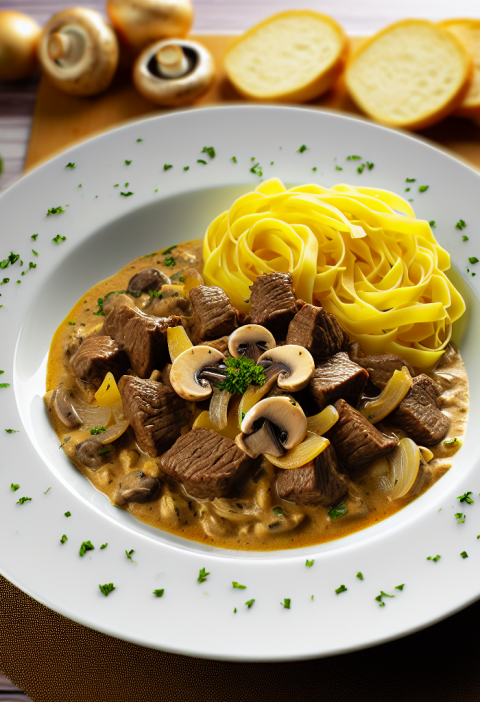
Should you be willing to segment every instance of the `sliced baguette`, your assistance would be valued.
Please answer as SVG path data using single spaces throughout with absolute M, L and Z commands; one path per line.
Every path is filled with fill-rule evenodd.
M 476 19 L 452 19 L 441 22 L 440 25 L 453 32 L 463 44 L 472 57 L 473 63 L 473 77 L 469 89 L 455 114 L 462 116 L 472 116 L 480 114 L 480 20 Z
M 389 125 L 413 130 L 425 128 L 444 118 L 459 106 L 467 92 L 473 72 L 473 66 L 471 58 L 461 41 L 450 31 L 436 24 L 421 20 L 404 20 L 389 26 L 365 42 L 351 60 L 346 71 L 345 80 L 348 92 L 360 108 L 374 119 Z
M 293 10 L 279 13 L 257 24 L 240 37 L 228 48 L 224 59 L 226 72 L 237 91 L 248 99 L 267 101 L 286 101 L 301 102 L 314 99 L 329 89 L 343 69 L 347 51 L 347 38 L 341 27 L 330 17 L 308 10 Z

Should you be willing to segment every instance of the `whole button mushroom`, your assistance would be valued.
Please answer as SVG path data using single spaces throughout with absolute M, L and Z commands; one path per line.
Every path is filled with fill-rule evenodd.
M 207 49 L 197 42 L 176 39 L 158 42 L 144 50 L 136 60 L 133 71 L 133 80 L 137 91 L 148 100 L 163 106 L 177 107 L 191 103 L 208 89 L 214 80 L 215 72 L 213 57 Z
M 178 37 L 186 37 L 190 31 L 194 14 L 191 0 L 107 0 L 107 12 L 123 45 L 129 49 L 129 53 L 135 55 L 151 43 L 165 38 Z
M 272 333 L 263 326 L 254 324 L 247 324 L 238 328 L 229 336 L 228 345 L 229 354 L 233 357 L 241 357 L 250 358 L 257 362 L 260 357 L 267 351 L 276 347 L 276 342 Z
M 254 459 L 265 453 L 275 456 L 283 456 L 286 451 L 295 447 L 305 438 L 307 431 L 307 420 L 303 411 L 298 403 L 287 397 L 273 397 L 259 401 L 245 416 L 241 424 L 241 433 L 235 439 L 237 446 Z
M 37 48 L 41 33 L 41 28 L 33 19 L 21 13 L 13 11 L 1 11 L 0 16 L 0 81 L 11 81 L 25 79 L 32 75 L 38 66 L 37 56 Z
M 78 96 L 88 96 L 97 94 L 105 90 L 111 84 L 118 62 L 119 50 L 116 36 L 112 28 L 98 12 L 84 8 L 76 7 L 55 14 L 45 25 L 39 45 L 38 56 L 43 69 L 55 86 L 67 94 Z

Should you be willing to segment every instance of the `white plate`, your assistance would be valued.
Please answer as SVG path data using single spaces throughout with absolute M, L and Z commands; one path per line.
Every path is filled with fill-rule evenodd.
M 1 260 L 12 250 L 21 254 L 24 264 L 0 271 L 11 283 L 1 286 L 0 382 L 12 384 L 0 390 L 1 529 L 0 569 L 4 576 L 31 596 L 66 617 L 116 637 L 166 651 L 209 658 L 250 661 L 299 659 L 345 652 L 402 636 L 442 619 L 479 598 L 480 526 L 474 516 L 480 508 L 478 437 L 471 431 L 451 470 L 422 497 L 391 518 L 349 537 L 313 548 L 269 553 L 232 552 L 204 546 L 149 528 L 113 506 L 87 482 L 61 452 L 41 399 L 45 385 L 45 359 L 54 330 L 84 291 L 138 256 L 187 239 L 202 236 L 208 223 L 237 196 L 256 186 L 261 179 L 249 170 L 260 162 L 265 177 L 277 176 L 291 184 L 310 182 L 373 185 L 403 193 L 406 178 L 416 178 L 410 189 L 417 216 L 436 221 L 436 237 L 452 254 L 452 278 L 466 296 L 468 311 L 462 324 L 461 348 L 471 381 L 471 426 L 478 424 L 480 383 L 474 364 L 478 362 L 480 308 L 475 279 L 467 274 L 468 257 L 480 254 L 478 235 L 480 174 L 416 138 L 353 118 L 314 109 L 261 106 L 231 106 L 179 112 L 131 124 L 81 144 L 29 174 L 0 198 Z M 375 164 L 373 169 L 357 174 L 358 161 L 346 159 L 354 153 Z M 476 504 L 459 506 L 456 496 L 472 489 Z M 454 223 L 464 218 L 470 240 L 465 244 Z M 96 548 L 81 558 L 78 550 L 83 540 L 91 540 Z M 381 590 L 396 595 L 380 608 L 375 598 Z M 113 582 L 116 589 L 106 598 L 97 585 Z M 64 213 L 46 217 L 48 208 L 69 205 Z M 465 523 L 457 526 L 454 513 L 460 510 L 468 515 Z M 200 567 L 211 573 L 203 584 L 196 582 Z M 201 151 L 205 145 L 216 148 L 214 160 Z M 135 549 L 135 564 L 126 558 L 125 550 Z M 31 259 L 38 267 L 20 277 Z M 247 585 L 247 590 L 232 589 L 232 580 Z M 165 595 L 159 600 L 151 592 L 164 587 Z M 58 233 L 67 238 L 57 245 L 51 241 Z M 285 597 L 291 599 L 290 611 L 281 606 Z M 314 567 L 305 568 L 305 558 L 315 559 Z M 338 595 L 334 592 L 342 583 L 348 590 Z M 21 484 L 17 492 L 10 491 L 10 482 Z M 428 192 L 418 193 L 418 185 L 429 185 Z M 120 191 L 133 191 L 132 197 L 121 197 Z M 22 495 L 33 500 L 16 505 Z M 7 428 L 19 430 L 18 434 L 5 434 Z M 425 560 L 440 553 L 439 562 Z M 405 582 L 402 593 L 393 588 Z M 251 609 L 243 603 L 254 598 Z M 362 570 L 364 582 L 355 577 Z

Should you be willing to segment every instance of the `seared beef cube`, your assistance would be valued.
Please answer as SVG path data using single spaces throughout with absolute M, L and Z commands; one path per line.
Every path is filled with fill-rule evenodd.
M 321 307 L 305 304 L 295 316 L 290 323 L 287 336 L 287 343 L 303 346 L 311 353 L 315 362 L 332 356 L 341 351 L 345 351 L 349 342 L 348 334 L 342 328 L 334 315 L 329 313 Z
M 311 393 L 322 411 L 328 405 L 333 403 L 341 397 L 354 406 L 358 405 L 358 401 L 368 379 L 368 373 L 358 365 L 350 361 L 346 352 L 340 352 L 317 365 L 309 386 Z
M 434 445 L 445 437 L 450 426 L 450 420 L 437 408 L 437 398 L 442 392 L 442 387 L 428 376 L 423 374 L 413 378 L 412 387 L 397 408 L 389 415 L 388 419 L 397 425 L 404 431 L 419 445 Z
M 143 293 L 147 293 L 151 291 L 157 292 L 161 290 L 162 285 L 169 284 L 170 280 L 166 275 L 156 268 L 146 268 L 133 276 L 130 280 L 127 287 L 127 293 L 128 293 L 134 296 L 139 296 Z
M 349 353 L 350 359 L 365 369 L 369 374 L 370 380 L 378 389 L 383 390 L 390 379 L 396 370 L 401 370 L 405 365 L 413 378 L 415 373 L 411 365 L 400 356 L 395 354 L 364 355 L 361 351 L 358 343 L 355 343 L 350 346 Z
M 183 484 L 187 493 L 193 497 L 204 498 L 211 498 L 227 496 L 235 483 L 253 463 L 252 459 L 236 446 L 234 441 L 208 429 L 196 429 L 180 437 L 169 451 L 163 455 L 159 462 L 160 469 Z
M 280 498 L 302 504 L 319 504 L 325 506 L 332 506 L 338 503 L 346 494 L 348 490 L 348 478 L 340 472 L 335 451 L 331 443 L 322 453 L 318 455 L 312 463 L 304 467 L 288 470 L 281 470 L 277 477 L 277 491 Z
M 285 338 L 289 324 L 297 312 L 295 296 L 294 297 L 291 273 L 284 274 L 275 272 L 257 277 L 251 288 L 251 308 L 250 323 L 258 324 L 267 328 L 275 335 Z
M 167 328 L 180 325 L 180 317 L 159 318 L 151 316 L 125 306 L 112 310 L 105 320 L 104 327 L 105 332 L 112 336 L 127 353 L 131 367 L 135 374 L 142 378 L 148 378 L 154 369 L 161 369 L 169 359 L 167 340 Z
M 339 419 L 326 435 L 334 447 L 339 460 L 348 467 L 355 469 L 367 464 L 393 451 L 398 443 L 398 439 L 385 436 L 368 421 L 362 414 L 352 407 L 344 399 L 340 399 L 335 402 L 335 406 L 339 414 Z
M 108 336 L 92 336 L 85 339 L 71 359 L 70 363 L 72 371 L 77 377 L 86 382 L 91 384 L 97 390 L 103 381 L 106 373 L 110 371 L 117 382 L 128 368 L 128 359 L 125 353 L 113 339 Z
M 170 388 L 162 383 L 124 375 L 118 385 L 122 399 L 124 414 L 135 432 L 136 439 L 141 450 L 153 457 L 157 457 L 171 447 L 181 434 L 182 427 L 188 425 L 190 420 L 190 413 L 187 403 Z
M 198 344 L 205 340 L 215 340 L 222 336 L 230 334 L 237 326 L 237 315 L 226 293 L 220 287 L 211 287 L 200 285 L 190 290 L 190 301 L 192 305 L 194 317 L 194 323 L 192 333 L 194 343 Z

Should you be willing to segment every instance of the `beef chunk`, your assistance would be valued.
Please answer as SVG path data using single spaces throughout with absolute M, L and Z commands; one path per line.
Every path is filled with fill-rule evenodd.
M 130 280 L 127 287 L 127 293 L 137 296 L 141 295 L 141 293 L 147 293 L 151 291 L 159 292 L 163 286 L 161 285 L 170 284 L 170 280 L 166 275 L 156 268 L 146 268 L 133 276 Z
M 334 403 L 339 414 L 339 418 L 335 425 L 325 434 L 334 447 L 337 455 L 341 462 L 350 468 L 358 468 L 378 458 L 391 452 L 398 445 L 398 440 L 384 435 L 369 422 L 366 418 L 343 399 L 339 399 Z
M 162 456 L 159 463 L 161 470 L 182 483 L 190 496 L 201 498 L 211 498 L 227 496 L 234 484 L 240 477 L 253 463 L 252 459 L 236 446 L 235 442 L 211 430 L 205 429 L 196 429 L 180 437 L 169 451 Z
M 434 445 L 445 437 L 450 426 L 450 420 L 437 408 L 437 398 L 442 392 L 442 387 L 428 376 L 423 374 L 413 378 L 412 387 L 397 408 L 387 417 L 404 431 L 417 443 L 423 445 Z
M 415 373 L 411 365 L 400 356 L 395 354 L 364 355 L 361 351 L 358 343 L 355 343 L 350 346 L 349 353 L 350 359 L 365 369 L 369 374 L 370 380 L 378 389 L 383 390 L 390 379 L 396 370 L 401 370 L 405 365 L 413 378 Z
M 108 336 L 92 336 L 85 339 L 71 359 L 70 363 L 72 371 L 77 377 L 86 382 L 91 384 L 94 388 L 98 389 L 103 381 L 106 373 L 110 371 L 117 382 L 128 368 L 128 359 L 125 353 L 113 339 Z
M 319 504 L 325 506 L 332 506 L 336 504 L 344 497 L 348 490 L 348 478 L 338 471 L 338 463 L 335 451 L 331 443 L 322 453 L 318 455 L 312 463 L 304 467 L 290 470 L 281 470 L 277 477 L 277 491 L 280 498 L 303 504 Z
M 170 388 L 162 383 L 151 380 L 147 380 L 125 375 L 121 379 L 118 385 L 122 400 L 125 417 L 129 422 L 135 433 L 136 439 L 141 450 L 153 457 L 157 457 L 171 447 L 181 434 L 181 429 L 190 423 L 190 413 L 187 403 Z
M 219 351 L 226 356 L 230 356 L 228 349 L 228 336 L 224 336 L 220 338 L 210 341 L 204 342 L 204 345 L 208 346 L 215 349 Z
M 349 342 L 348 334 L 342 328 L 334 315 L 329 313 L 321 307 L 305 304 L 290 323 L 287 336 L 287 343 L 303 346 L 311 353 L 315 362 L 332 356 L 341 351 L 345 351 Z
M 328 405 L 333 403 L 341 397 L 352 405 L 356 406 L 368 378 L 368 373 L 358 365 L 350 361 L 346 352 L 340 352 L 317 365 L 309 386 L 311 393 L 322 411 Z
M 180 318 L 174 316 L 167 318 L 158 318 L 143 313 L 139 310 L 124 306 L 113 310 L 106 318 L 104 324 L 104 331 L 111 336 L 128 355 L 131 367 L 135 374 L 142 378 L 148 378 L 155 368 L 160 369 L 169 361 L 167 339 L 167 328 L 180 325 Z
M 194 324 L 192 330 L 193 343 L 198 344 L 205 340 L 215 340 L 222 336 L 230 334 L 237 326 L 237 317 L 236 312 L 225 292 L 220 287 L 211 287 L 200 285 L 190 290 L 190 301 L 192 305 L 194 317 Z
M 262 325 L 268 329 L 275 335 L 285 338 L 289 324 L 297 312 L 295 296 L 294 297 L 291 273 L 284 274 L 275 272 L 257 277 L 251 288 L 251 308 L 250 323 Z

